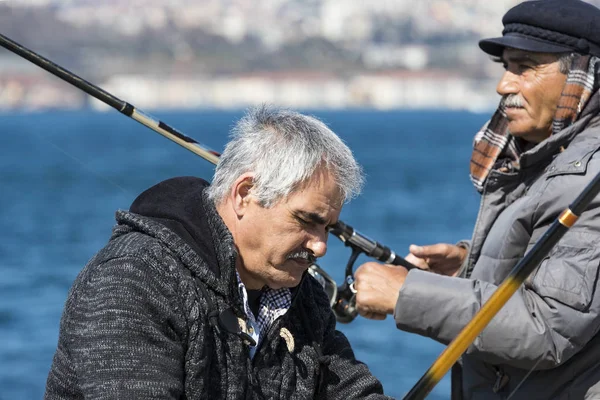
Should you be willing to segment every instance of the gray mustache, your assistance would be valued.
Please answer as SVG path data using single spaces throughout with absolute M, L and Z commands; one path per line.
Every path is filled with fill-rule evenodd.
M 518 95 L 514 94 L 511 94 L 504 96 L 501 101 L 500 106 L 502 108 L 514 107 L 518 108 L 522 108 L 523 104 L 522 100 Z
M 316 261 L 316 257 L 311 253 L 307 251 L 300 251 L 292 253 L 291 253 L 286 256 L 286 259 L 303 259 L 308 261 L 309 262 L 313 263 Z

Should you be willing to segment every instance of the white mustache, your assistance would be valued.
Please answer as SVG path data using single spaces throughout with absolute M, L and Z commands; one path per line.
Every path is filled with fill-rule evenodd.
M 511 94 L 504 96 L 501 101 L 500 106 L 502 108 L 523 108 L 523 102 L 521 98 L 517 95 L 515 94 Z
M 286 256 L 286 259 L 303 259 L 309 262 L 313 263 L 316 261 L 316 257 L 314 255 L 307 251 L 299 251 L 297 252 L 291 253 Z

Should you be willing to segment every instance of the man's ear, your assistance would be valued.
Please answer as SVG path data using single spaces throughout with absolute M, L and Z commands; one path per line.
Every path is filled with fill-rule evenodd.
M 230 197 L 233 209 L 238 216 L 239 217 L 243 216 L 253 197 L 251 190 L 254 185 L 254 173 L 248 172 L 239 176 L 234 183 L 231 189 Z

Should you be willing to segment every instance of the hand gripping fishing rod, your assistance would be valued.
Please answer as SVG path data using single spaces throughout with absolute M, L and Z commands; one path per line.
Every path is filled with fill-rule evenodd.
M 132 105 L 118 98 L 47 59 L 0 34 L 0 45 L 5 48 L 69 83 L 127 116 L 160 134 L 208 161 L 216 165 L 220 157 L 219 153 L 203 145 L 163 122 L 143 112 Z M 333 279 L 315 263 L 308 271 L 319 280 L 330 297 L 331 306 L 340 322 L 349 322 L 356 318 L 354 281 L 353 274 L 353 265 L 359 254 L 363 253 L 378 260 L 389 264 L 398 265 L 411 269 L 416 267 L 384 245 L 370 239 L 343 222 L 339 221 L 328 228 L 330 232 L 340 239 L 345 245 L 351 247 L 352 254 L 346 268 L 346 278 L 343 284 L 338 287 Z

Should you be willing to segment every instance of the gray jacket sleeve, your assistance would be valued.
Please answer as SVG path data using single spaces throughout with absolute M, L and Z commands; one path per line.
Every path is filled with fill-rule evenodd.
M 598 277 L 600 262 L 600 197 L 596 196 L 574 225 L 565 234 L 531 275 L 476 339 L 466 352 L 492 364 L 505 364 L 524 369 L 550 369 L 562 364 L 584 348 L 600 330 L 600 292 Z M 447 277 L 412 269 L 400 291 L 394 315 L 397 325 L 401 329 L 430 337 L 443 343 L 449 343 L 474 316 L 495 291 L 500 283 L 496 281 Z M 562 169 L 540 178 L 538 189 L 529 191 L 522 214 L 514 214 L 515 220 L 507 224 L 507 230 L 488 239 L 499 242 L 498 248 L 511 245 L 511 241 L 524 241 L 529 249 L 541 238 L 548 228 L 600 170 L 600 158 L 596 154 L 588 163 L 565 162 Z M 508 267 L 516 265 L 521 257 L 507 258 L 490 253 L 477 259 L 474 271 L 492 268 L 491 263 Z M 512 233 L 508 230 L 513 228 L 513 233 L 505 243 L 501 241 Z M 495 271 L 487 271 L 492 280 Z M 589 157 L 596 150 L 592 149 L 585 157 Z M 576 164 L 580 165 L 580 170 L 574 170 Z
M 179 308 L 174 302 L 173 287 L 163 275 L 148 273 L 149 265 L 134 257 L 111 259 L 103 263 L 86 267 L 77 279 L 69 295 L 61 321 L 58 348 L 48 380 L 46 398 L 50 398 L 68 386 L 61 383 L 75 380 L 80 391 L 79 396 L 88 399 L 127 398 L 162 399 L 178 399 L 184 394 L 184 373 L 182 360 L 185 356 L 185 350 L 182 346 L 185 322 L 175 311 Z
M 533 368 L 548 369 L 563 363 L 584 347 L 600 328 L 600 305 L 597 280 L 600 252 L 592 243 L 600 241 L 600 237 L 582 229 L 572 228 L 552 251 L 532 278 L 516 292 L 467 350 L 467 354 L 475 354 L 483 360 L 493 364 L 506 364 L 525 369 Z M 399 294 L 394 315 L 398 328 L 432 338 L 445 344 L 449 343 L 474 316 L 498 287 L 483 281 L 449 277 L 411 269 Z

